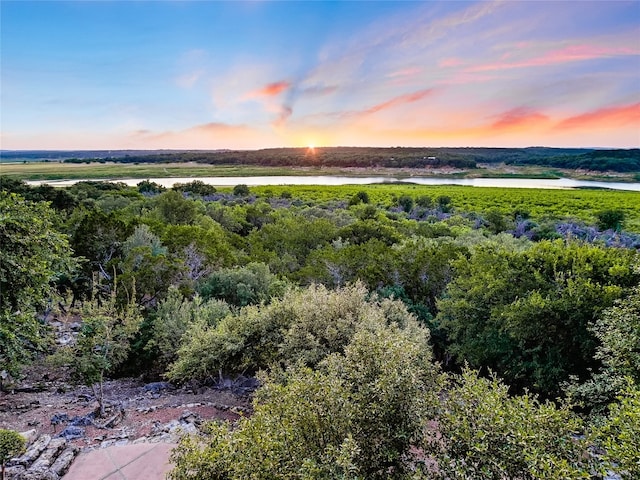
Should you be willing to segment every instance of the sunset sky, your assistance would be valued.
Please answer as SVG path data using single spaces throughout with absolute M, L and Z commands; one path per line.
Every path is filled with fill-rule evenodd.
M 640 1 L 358 2 L 211 2 L 199 1 L 37 2 L 1 0 L 1 75 L 0 120 L 2 149 L 252 149 L 282 146 L 513 146 L 640 147 Z

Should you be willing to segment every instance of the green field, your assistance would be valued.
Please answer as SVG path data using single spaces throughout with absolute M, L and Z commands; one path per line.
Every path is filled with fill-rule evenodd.
M 333 200 L 348 200 L 359 191 L 367 192 L 372 204 L 389 205 L 396 204 L 396 199 L 402 195 L 409 195 L 415 198 L 425 195 L 435 199 L 440 196 L 449 196 L 456 211 L 475 212 L 486 212 L 495 208 L 506 214 L 511 214 L 517 210 L 529 212 L 532 218 L 539 220 L 547 218 L 576 219 L 592 224 L 598 212 L 610 209 L 624 211 L 626 219 L 625 230 L 640 232 L 640 192 L 601 190 L 549 190 L 506 188 L 483 188 L 447 185 L 441 186 L 431 186 L 396 184 L 378 184 L 373 185 L 321 186 L 270 186 L 252 187 L 251 191 L 257 195 L 280 196 L 284 192 L 290 193 L 292 197 L 315 203 L 323 203 Z
M 29 162 L 25 163 L 0 163 L 0 175 L 23 180 L 52 180 L 151 178 L 180 177 L 225 176 L 336 175 L 361 176 L 388 176 L 399 177 L 422 176 L 449 178 L 568 178 L 588 180 L 626 182 L 637 181 L 633 174 L 606 174 L 600 173 L 526 166 L 520 167 L 497 165 L 484 165 L 480 168 L 460 170 L 453 169 L 389 168 L 374 168 L 302 167 L 268 167 L 244 165 L 210 165 L 199 163 L 134 164 L 118 163 L 88 163 Z

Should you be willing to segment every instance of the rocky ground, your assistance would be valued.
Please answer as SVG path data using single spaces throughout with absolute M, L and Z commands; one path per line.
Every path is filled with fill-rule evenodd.
M 177 388 L 169 383 L 161 382 L 146 383 L 136 379 L 109 380 L 104 387 L 105 398 L 109 405 L 105 416 L 100 418 L 95 414 L 98 405 L 90 389 L 86 387 L 74 387 L 58 379 L 49 379 L 46 372 L 35 366 L 24 380 L 10 392 L 0 392 L 0 428 L 15 430 L 24 434 L 29 440 L 27 453 L 10 464 L 8 478 L 24 480 L 61 478 L 79 451 L 116 445 L 144 442 L 176 442 L 184 433 L 195 433 L 203 422 L 211 420 L 235 420 L 250 411 L 250 395 L 256 385 L 255 379 L 228 379 L 210 387 L 190 386 Z

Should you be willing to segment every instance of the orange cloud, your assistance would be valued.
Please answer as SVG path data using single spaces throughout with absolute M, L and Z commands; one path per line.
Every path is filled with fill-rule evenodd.
M 501 130 L 517 128 L 530 128 L 548 121 L 548 117 L 545 115 L 526 107 L 518 107 L 520 108 L 515 108 L 498 115 L 496 121 L 490 125 L 490 128 L 496 130 Z
M 291 85 L 291 83 L 287 81 L 281 81 L 277 82 L 271 83 L 260 89 L 250 93 L 249 96 L 254 97 L 271 97 L 276 96 L 288 89 Z
M 560 122 L 556 127 L 560 129 L 572 129 L 588 127 L 609 127 L 630 124 L 635 124 L 640 127 L 640 102 L 635 104 L 603 108 L 568 118 Z

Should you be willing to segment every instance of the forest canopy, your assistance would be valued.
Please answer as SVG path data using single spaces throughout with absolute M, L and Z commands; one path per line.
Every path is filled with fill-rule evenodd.
M 637 301 L 640 276 L 638 193 L 597 191 L 532 191 L 403 185 L 324 187 L 260 187 L 210 188 L 195 182 L 166 190 L 147 181 L 135 187 L 103 182 L 82 182 L 65 189 L 31 187 L 19 181 L 2 179 L 0 206 L 2 321 L 0 352 L 6 381 L 13 382 L 28 359 L 50 356 L 98 393 L 104 379 L 127 375 L 208 385 L 240 374 L 259 378 L 252 414 L 233 425 L 211 423 L 202 437 L 185 440 L 175 452 L 172 479 L 270 478 L 588 478 L 593 472 L 613 469 L 626 479 L 637 477 L 638 404 Z M 76 343 L 63 350 L 51 342 L 50 319 L 70 312 L 84 321 Z M 604 453 L 596 457 L 588 453 L 594 445 Z

